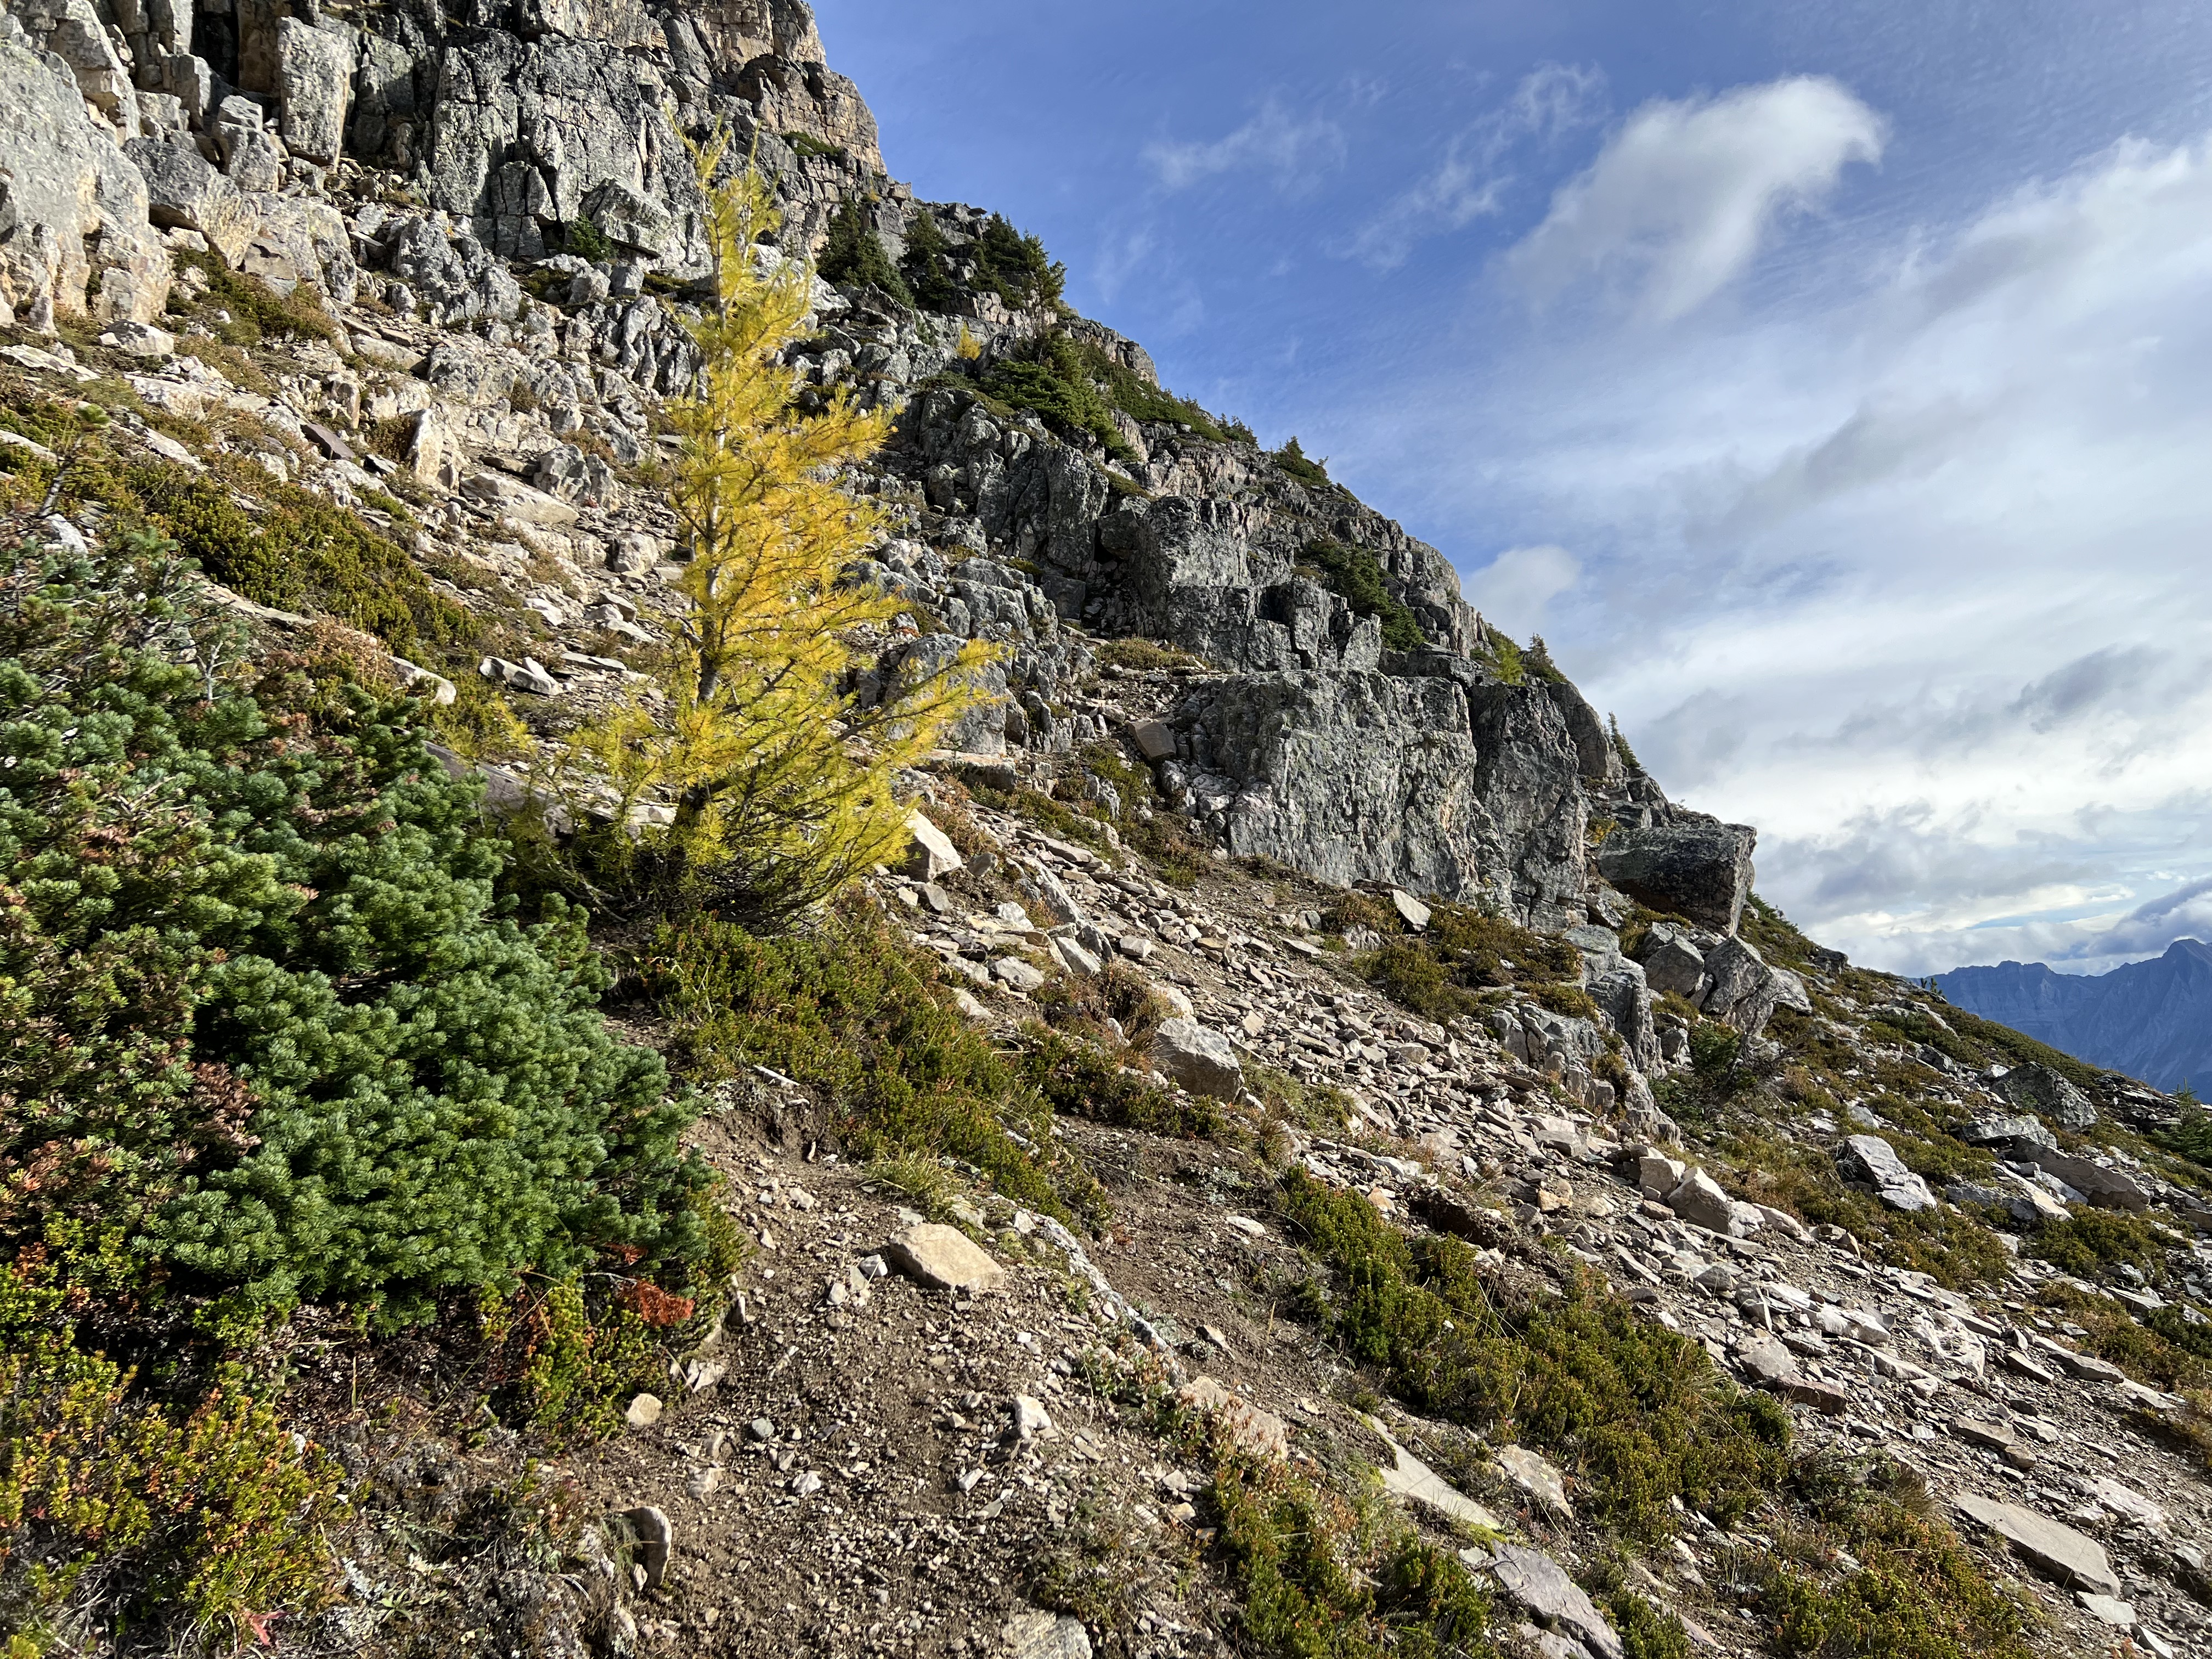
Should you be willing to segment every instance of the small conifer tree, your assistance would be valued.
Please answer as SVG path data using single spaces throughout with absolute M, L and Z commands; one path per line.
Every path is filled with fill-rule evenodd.
M 911 307 L 915 300 L 898 269 L 892 263 L 860 200 L 848 196 L 830 220 L 826 244 L 817 264 L 817 273 L 826 281 L 872 287 L 902 307 Z
M 1621 729 L 1616 715 L 1609 714 L 1607 717 L 1608 735 L 1614 748 L 1629 770 L 1633 773 L 1642 773 L 1641 763 Z
M 943 313 L 952 311 L 960 293 L 946 263 L 947 241 L 929 210 L 921 208 L 906 234 L 906 250 L 900 266 L 916 305 L 922 310 Z
M 951 720 L 973 704 L 987 647 L 973 643 L 931 671 L 880 681 L 859 671 L 890 635 L 906 601 L 850 572 L 859 557 L 881 538 L 884 520 L 875 506 L 840 489 L 837 474 L 873 453 L 890 432 L 891 411 L 863 410 L 842 388 L 810 412 L 799 409 L 782 349 L 803 332 L 811 296 L 807 267 L 761 249 L 781 221 L 767 182 L 750 162 L 716 183 L 725 150 L 718 141 L 696 155 L 715 265 L 716 303 L 691 327 L 704 359 L 700 390 L 668 410 L 684 444 L 673 470 L 672 497 L 690 552 L 679 586 L 688 605 L 665 685 L 620 707 L 573 737 L 563 763 L 586 762 L 617 787 L 624 819 L 650 794 L 673 799 L 675 824 L 640 837 L 684 876 L 758 921 L 814 904 L 897 847 L 906 834 L 890 780 L 926 757 Z
M 994 289 L 1006 304 L 1018 309 L 1036 304 L 1056 307 L 1062 298 L 1066 271 L 1064 264 L 1051 260 L 1039 237 L 1018 232 L 1002 216 L 994 214 L 969 250 L 982 284 Z

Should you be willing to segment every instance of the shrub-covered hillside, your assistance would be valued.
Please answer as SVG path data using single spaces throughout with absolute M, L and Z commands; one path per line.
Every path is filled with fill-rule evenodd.
M 611 1037 L 596 1006 L 608 975 L 573 915 L 522 926 L 495 890 L 505 854 L 480 821 L 478 783 L 452 775 L 428 747 L 422 709 L 376 677 L 377 654 L 336 628 L 307 651 L 257 654 L 171 547 L 143 539 L 94 555 L 19 542 L 0 594 L 0 1246 L 15 1266 L 9 1316 L 18 1367 L 7 1425 L 16 1540 L 3 1568 L 20 1618 L 61 1620 L 78 1583 L 97 1581 L 138 1626 L 242 1617 L 259 1581 L 209 1583 L 191 1555 L 250 1514 L 248 1547 L 281 1559 L 301 1547 L 276 1493 L 317 1504 L 316 1455 L 281 1447 L 196 1476 L 207 1490 L 179 1501 L 178 1465 L 213 1431 L 268 1436 L 273 1380 L 235 1375 L 236 1346 L 309 1302 L 342 1307 L 381 1328 L 429 1317 L 442 1294 L 505 1295 L 527 1274 L 565 1278 L 610 1264 L 681 1287 L 706 1250 L 697 1202 L 706 1176 L 677 1146 L 684 1118 L 658 1055 Z M 179 1346 L 148 1353 L 165 1379 L 149 1394 L 93 1354 L 140 1350 L 159 1331 Z M 265 1455 L 293 1472 L 264 1492 L 248 1492 Z M 319 1580 L 323 1565 L 272 1559 L 269 1573 Z

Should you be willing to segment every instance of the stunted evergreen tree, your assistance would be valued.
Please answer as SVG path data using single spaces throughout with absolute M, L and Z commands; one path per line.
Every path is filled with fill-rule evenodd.
M 975 678 L 988 649 L 975 643 L 933 671 L 860 691 L 859 670 L 884 643 L 906 601 L 848 573 L 885 527 L 878 508 L 839 488 L 839 473 L 875 453 L 890 432 L 891 412 L 861 410 L 842 388 L 810 413 L 796 404 L 794 376 L 780 355 L 803 331 L 811 299 L 810 270 L 761 246 L 781 222 L 767 183 L 750 163 L 717 184 L 725 150 L 719 140 L 697 154 L 716 274 L 716 304 L 691 329 L 705 359 L 702 390 L 668 410 L 683 442 L 671 494 L 691 554 L 678 586 L 689 604 L 662 696 L 639 696 L 573 738 L 568 757 L 586 760 L 617 787 L 624 813 L 649 795 L 674 800 L 675 824 L 643 836 L 690 879 L 757 919 L 787 914 L 816 902 L 899 846 L 907 832 L 890 787 L 893 774 L 923 759 L 951 721 L 976 701 Z
M 863 202 L 848 196 L 830 219 L 826 242 L 817 265 L 819 276 L 834 283 L 854 283 L 872 287 L 902 307 L 912 307 L 915 297 L 879 239 Z
M 906 250 L 900 266 L 917 307 L 927 311 L 947 313 L 953 309 L 960 292 L 946 264 L 947 242 L 930 210 L 921 208 L 906 234 Z

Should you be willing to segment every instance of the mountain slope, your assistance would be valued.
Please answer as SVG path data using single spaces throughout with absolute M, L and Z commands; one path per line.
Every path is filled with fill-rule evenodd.
M 2176 940 L 2161 957 L 2094 976 L 2063 975 L 2044 964 L 2008 961 L 1996 966 L 1960 969 L 1936 977 L 1937 984 L 1950 1001 L 2091 1063 L 2124 1073 L 2167 1090 L 2212 1079 L 2212 945 L 2193 939 Z
M 665 672 L 686 571 L 666 489 L 667 407 L 697 373 L 701 194 L 683 148 L 722 129 L 774 179 L 786 217 L 775 252 L 817 260 L 811 331 L 783 352 L 801 407 L 836 390 L 900 413 L 893 441 L 839 482 L 883 507 L 889 532 L 851 571 L 902 598 L 852 696 L 989 642 L 984 700 L 898 790 L 922 817 L 913 849 L 786 933 L 756 937 L 712 898 L 588 883 L 611 1026 L 666 1063 L 696 1185 L 696 1275 L 652 1277 L 629 1236 L 592 1227 L 589 1273 L 522 1248 L 402 1328 L 309 1301 L 250 1319 L 215 1279 L 151 1284 L 54 1200 L 55 1121 L 38 1032 L 0 1052 L 0 1218 L 23 1242 L 1 1274 L 0 1382 L 78 1368 L 144 1423 L 181 1401 L 178 1360 L 252 1378 L 257 1420 L 325 1497 L 313 1510 L 230 1458 L 245 1508 L 204 1480 L 160 1495 L 201 1602 L 180 1602 L 127 1530 L 51 1494 L 167 1482 L 106 1444 L 58 1459 L 88 1392 L 0 1388 L 0 1472 L 44 1471 L 50 1495 L 1 1505 L 0 1637 L 65 1654 L 527 1655 L 540 1659 L 824 1653 L 967 1659 L 1430 1655 L 1431 1659 L 1796 1659 L 1814 1648 L 1910 1659 L 2185 1650 L 2209 1625 L 2212 1204 L 2166 1101 L 1813 944 L 1752 894 L 1754 832 L 1674 806 L 1565 678 L 1465 605 L 1449 563 L 1300 455 L 1171 395 L 1141 346 L 1066 309 L 1047 251 L 988 210 L 912 198 L 799 0 L 468 0 L 140 7 L 111 0 L 5 0 L 0 79 L 39 119 L 0 125 L 0 500 L 9 535 L 40 558 L 150 532 L 180 544 L 259 635 L 248 669 L 193 649 L 163 670 L 182 702 L 209 681 L 307 661 L 380 689 L 408 738 L 483 798 L 464 827 L 490 897 L 574 918 L 578 825 L 616 823 L 611 793 L 539 765 L 580 720 Z M 255 1102 L 178 1054 L 185 1180 L 220 1183 L 245 1166 L 323 1191 Z M 149 834 L 134 797 L 71 869 L 18 832 L 0 882 L 70 905 Z M 70 677 L 7 670 L 9 766 L 107 732 L 52 692 Z M 447 1131 L 416 1112 L 434 1175 L 511 1152 L 518 1130 L 489 1109 Z M 0 984 L 33 981 L 103 1026 L 109 1004 L 0 933 Z M 344 994 L 376 992 L 390 968 L 365 942 Z M 427 1053 L 481 1053 L 446 1022 L 418 1028 Z M 113 958 L 134 943 L 88 903 L 84 930 Z M 207 1031 L 262 1011 L 237 997 L 204 1008 Z M 289 1585 L 239 1576 L 281 1545 Z M 339 1075 L 301 1045 L 302 1095 Z

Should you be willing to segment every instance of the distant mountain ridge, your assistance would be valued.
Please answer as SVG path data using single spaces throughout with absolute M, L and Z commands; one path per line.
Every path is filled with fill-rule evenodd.
M 2201 1089 L 2212 1082 L 2212 945 L 2188 938 L 2172 942 L 2164 955 L 2094 976 L 2062 975 L 2045 964 L 2008 961 L 1995 966 L 1963 968 L 1935 977 L 1947 1000 L 1983 1018 L 2002 1024 L 2092 1064 L 2129 1073 L 2166 1091 L 2192 1081 Z

